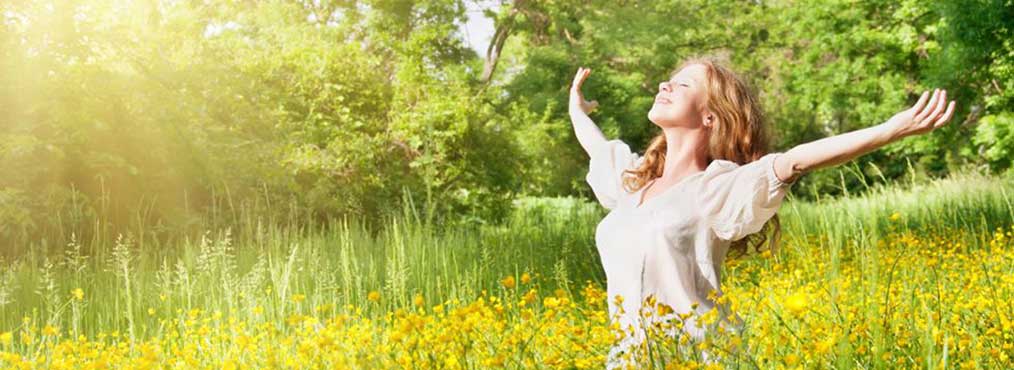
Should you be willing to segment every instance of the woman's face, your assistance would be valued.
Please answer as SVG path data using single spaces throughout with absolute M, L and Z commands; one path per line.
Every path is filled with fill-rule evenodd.
M 661 128 L 680 126 L 690 128 L 699 128 L 703 125 L 706 114 L 703 104 L 706 99 L 706 66 L 699 64 L 690 64 L 671 76 L 670 80 L 660 83 L 654 104 L 648 114 L 648 119 Z

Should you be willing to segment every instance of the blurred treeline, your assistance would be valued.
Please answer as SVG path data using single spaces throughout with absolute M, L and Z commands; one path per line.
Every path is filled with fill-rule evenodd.
M 930 178 L 968 169 L 998 172 L 1011 167 L 1014 139 L 1014 4 L 1005 0 L 801 1 L 629 1 L 521 0 L 484 4 L 497 27 L 486 53 L 479 55 L 465 44 L 460 27 L 466 20 L 466 0 L 382 1 L 202 1 L 137 0 L 13 1 L 0 3 L 0 245 L 58 244 L 126 231 L 155 239 L 238 223 L 283 222 L 302 226 L 346 215 L 369 221 L 403 208 L 410 200 L 441 225 L 500 222 L 518 196 L 592 195 L 584 182 L 588 159 L 573 136 L 566 105 L 570 82 L 579 65 L 595 70 L 583 92 L 601 105 L 592 117 L 609 137 L 620 137 L 640 152 L 657 129 L 646 117 L 659 83 L 687 55 L 722 55 L 758 89 L 776 137 L 776 149 L 877 124 L 913 103 L 922 90 L 942 86 L 959 104 L 952 124 L 930 135 L 908 139 L 856 160 L 853 166 L 810 173 L 793 190 L 801 199 L 861 191 L 869 185 L 911 176 Z

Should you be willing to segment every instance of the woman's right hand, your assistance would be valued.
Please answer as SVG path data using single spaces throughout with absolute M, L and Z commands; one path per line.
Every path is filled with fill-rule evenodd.
M 934 89 L 931 99 L 929 91 L 924 92 L 914 106 L 891 117 L 887 122 L 891 129 L 893 141 L 907 136 L 924 134 L 943 126 L 950 120 L 953 115 L 956 102 L 947 100 L 946 90 Z
M 570 107 L 579 109 L 586 114 L 588 114 L 597 108 L 598 105 L 597 101 L 586 101 L 581 92 L 581 86 L 590 73 L 590 69 L 580 67 L 574 79 L 570 89 Z

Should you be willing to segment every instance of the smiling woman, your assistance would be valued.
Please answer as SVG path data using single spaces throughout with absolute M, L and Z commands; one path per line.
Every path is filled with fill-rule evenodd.
M 641 157 L 621 140 L 607 140 L 586 115 L 598 105 L 584 99 L 579 88 L 591 71 L 580 68 L 571 89 L 571 116 L 577 138 L 591 158 L 586 179 L 601 204 L 610 211 L 596 227 L 595 242 L 605 271 L 610 302 L 609 313 L 615 324 L 634 334 L 619 339 L 608 355 L 607 368 L 623 366 L 631 357 L 632 349 L 645 340 L 641 326 L 679 319 L 684 332 L 698 342 L 718 325 L 735 332 L 741 327 L 739 317 L 727 318 L 728 307 L 721 306 L 721 268 L 730 248 L 744 254 L 752 246 L 758 250 L 767 240 L 770 249 L 776 249 L 781 230 L 777 212 L 789 190 L 803 172 L 847 160 L 908 134 L 925 132 L 948 121 L 954 105 L 943 111 L 944 94 L 936 94 L 927 105 L 925 93 L 915 107 L 898 114 L 886 124 L 796 147 L 786 153 L 769 151 L 768 129 L 756 95 L 740 76 L 713 58 L 691 58 L 684 61 L 668 81 L 662 82 L 647 118 L 661 129 Z M 713 326 L 699 327 L 697 317 L 719 307 L 720 318 Z M 668 313 L 642 316 L 644 309 L 653 310 L 656 302 Z M 771 224 L 775 230 L 770 241 L 762 231 Z M 711 353 L 701 352 L 700 357 L 714 359 Z
M 610 317 L 622 327 L 636 327 L 645 324 L 639 316 L 644 300 L 650 297 L 666 308 L 668 315 L 654 316 L 659 320 L 668 321 L 687 314 L 704 314 L 717 306 L 716 299 L 722 296 L 719 278 L 722 264 L 731 245 L 745 246 L 745 236 L 755 233 L 773 217 L 791 185 L 773 175 L 773 159 L 780 154 L 765 155 L 767 140 L 762 131 L 753 129 L 761 126 L 759 110 L 751 92 L 735 74 L 710 59 L 687 59 L 667 81 L 660 83 L 656 100 L 647 117 L 663 130 L 642 156 L 632 152 L 627 144 L 619 140 L 607 141 L 583 113 L 594 109 L 597 103 L 585 101 L 578 89 L 589 71 L 582 69 L 575 81 L 571 111 L 578 139 L 589 151 L 591 159 L 587 179 L 600 203 L 612 211 L 597 225 L 595 239 L 606 275 L 608 296 L 623 298 L 610 305 Z M 606 367 L 622 366 L 622 357 L 646 338 L 637 334 L 619 340 L 610 353 Z M 708 329 L 695 327 L 695 316 L 691 315 L 681 327 L 693 338 L 700 341 Z M 734 331 L 738 320 L 723 317 L 716 324 Z
M 774 174 L 772 162 L 780 153 L 766 155 L 758 160 L 742 166 L 727 160 L 713 160 L 705 170 L 686 176 L 650 199 L 644 199 L 645 188 L 629 194 L 623 190 L 620 179 L 625 169 L 643 164 L 645 158 L 633 153 L 621 140 L 610 140 L 599 152 L 592 155 L 587 180 L 600 203 L 612 211 L 596 226 L 595 241 L 606 275 L 608 297 L 624 296 L 620 303 L 610 303 L 610 315 L 623 329 L 646 324 L 639 316 L 645 298 L 652 297 L 673 311 L 670 315 L 651 316 L 652 320 L 672 321 L 682 314 L 693 314 L 681 324 L 694 340 L 702 340 L 709 329 L 696 327 L 698 317 L 717 307 L 717 299 L 723 296 L 720 284 L 721 267 L 732 243 L 758 231 L 775 214 L 792 184 L 781 181 Z M 610 366 L 618 366 L 620 356 L 645 339 L 638 334 L 621 340 L 611 353 Z M 737 331 L 740 319 L 723 317 L 717 324 L 730 331 Z M 728 312 L 726 306 L 719 312 Z

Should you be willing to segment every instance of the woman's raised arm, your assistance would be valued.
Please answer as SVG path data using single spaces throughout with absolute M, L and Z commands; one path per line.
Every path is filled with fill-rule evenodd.
M 907 110 L 898 113 L 882 124 L 830 137 L 799 145 L 775 158 L 774 167 L 776 176 L 785 181 L 791 182 L 804 173 L 817 169 L 837 165 L 843 163 L 905 137 L 929 132 L 947 123 L 954 113 L 954 102 L 947 103 L 945 90 L 935 89 L 928 103 L 929 91 L 924 92 L 916 104 Z
M 589 74 L 591 70 L 581 67 L 578 71 L 570 88 L 569 113 L 577 139 L 586 152 L 590 157 L 592 153 L 596 153 L 598 149 L 607 142 L 607 139 L 598 127 L 590 118 L 587 114 L 595 109 L 598 105 L 597 101 L 586 102 L 580 90 L 582 84 Z

